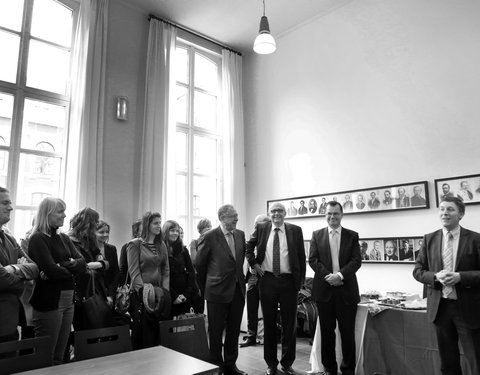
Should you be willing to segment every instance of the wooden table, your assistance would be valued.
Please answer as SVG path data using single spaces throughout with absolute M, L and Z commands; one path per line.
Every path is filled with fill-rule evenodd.
M 21 374 L 40 374 L 57 375 L 72 374 L 79 375 L 83 374 L 88 375 L 113 374 L 124 375 L 148 375 L 152 374 L 183 375 L 213 375 L 219 373 L 219 368 L 214 365 L 161 346 L 151 348 L 128 352 L 76 362 L 25 372 Z

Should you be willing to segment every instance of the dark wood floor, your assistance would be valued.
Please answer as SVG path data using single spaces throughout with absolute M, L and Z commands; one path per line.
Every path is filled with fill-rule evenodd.
M 267 367 L 263 357 L 263 345 L 256 345 L 243 348 L 239 348 L 239 356 L 237 360 L 237 367 L 242 370 L 248 373 L 248 375 L 264 375 Z M 309 338 L 297 337 L 297 350 L 296 359 L 292 366 L 298 375 L 307 375 L 311 368 L 309 361 L 312 346 L 309 343 Z M 278 358 L 281 358 L 281 346 L 278 344 Z M 278 374 L 283 374 L 281 370 L 281 366 L 279 365 L 278 370 Z

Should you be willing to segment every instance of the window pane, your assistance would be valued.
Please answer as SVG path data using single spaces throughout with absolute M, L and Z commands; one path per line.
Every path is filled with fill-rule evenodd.
M 212 130 L 216 130 L 217 126 L 216 117 L 217 119 L 217 106 L 216 97 L 211 95 L 196 91 L 195 90 L 194 117 L 194 122 L 195 126 L 196 126 Z
M 32 19 L 32 36 L 40 38 L 67 47 L 71 46 L 72 26 L 72 10 L 53 0 L 44 0 L 40 1 L 36 0 L 34 3 Z
M 176 50 L 175 57 L 176 63 L 175 67 L 176 81 L 181 82 L 188 85 L 189 79 L 189 71 L 188 56 L 188 52 L 186 48 L 177 47 Z
M 14 100 L 13 96 L 5 93 L 0 93 L 0 145 L 10 146 L 11 129 L 13 108 L 13 104 Z
M 194 216 L 214 216 L 217 208 L 217 193 L 216 178 L 211 178 L 195 176 L 194 178 L 193 197 L 194 195 L 193 205 L 194 203 L 193 211 Z
M 216 175 L 217 167 L 217 143 L 216 139 L 209 138 L 200 136 L 194 136 L 194 172 L 203 174 Z
M 7 151 L 1 150 L 0 151 L 0 186 L 5 187 L 6 187 L 7 183 L 8 163 L 8 158 L 9 154 Z M 0 145 L 1 143 L 1 138 L 0 140 Z
M 176 165 L 176 170 L 179 171 L 185 172 L 187 169 L 187 134 L 182 132 L 176 132 L 176 147 L 175 151 Z
M 0 30 L 0 44 L 2 52 L 2 55 L 0 59 L 0 80 L 9 82 L 14 83 L 16 82 L 17 66 L 19 54 L 20 36 Z
M 65 131 L 66 123 L 66 108 L 62 106 L 47 103 L 29 99 L 25 99 L 25 105 L 22 132 L 21 148 L 28 149 L 60 153 L 64 151 Z
M 20 154 L 20 161 L 18 183 L 17 198 L 16 205 L 30 205 L 35 206 L 46 196 L 60 196 L 60 184 L 61 162 L 61 158 L 55 158 L 32 155 Z
M 177 85 L 176 88 L 177 99 L 176 100 L 176 122 L 187 124 L 187 88 Z
M 0 0 L 0 26 L 11 29 L 15 31 L 20 31 L 21 27 L 23 11 L 24 1 L 22 0 Z M 0 43 L 2 46 L 4 45 Z
M 217 65 L 209 59 L 199 54 L 195 54 L 195 67 L 194 71 L 195 83 L 195 87 L 214 92 L 217 92 L 218 86 Z
M 31 229 L 33 220 L 37 211 L 34 210 L 15 209 L 15 223 L 14 236 L 20 244 L 20 239 L 25 239 L 27 231 Z
M 177 214 L 180 215 L 186 215 L 186 201 L 186 199 L 185 201 L 187 185 L 186 187 L 187 181 L 186 176 L 182 175 L 177 175 L 176 178 L 176 206 Z
M 27 73 L 27 85 L 31 87 L 37 88 L 62 94 L 66 94 L 69 75 L 69 66 L 70 52 L 35 40 L 31 40 L 28 66 Z

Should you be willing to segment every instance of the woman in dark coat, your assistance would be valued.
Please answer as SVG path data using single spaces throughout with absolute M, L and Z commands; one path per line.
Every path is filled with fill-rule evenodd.
M 191 308 L 197 310 L 200 297 L 199 292 L 195 280 L 195 272 L 188 250 L 184 245 L 180 237 L 180 227 L 178 223 L 172 220 L 168 220 L 163 224 L 162 232 L 169 256 L 170 276 L 170 291 L 172 302 L 172 309 L 171 311 L 172 317 L 189 312 Z

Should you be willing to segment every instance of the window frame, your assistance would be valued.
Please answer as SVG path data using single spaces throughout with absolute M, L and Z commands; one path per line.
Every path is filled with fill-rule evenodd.
M 222 101 L 221 97 L 222 73 L 222 57 L 218 46 L 210 46 L 208 42 L 202 41 L 198 44 L 199 40 L 196 36 L 192 40 L 185 36 L 177 37 L 176 44 L 177 49 L 178 47 L 187 49 L 188 62 L 188 83 L 186 84 L 175 80 L 176 87 L 178 85 L 187 89 L 187 123 L 182 123 L 175 121 L 175 129 L 176 133 L 181 132 L 186 134 L 186 159 L 187 165 L 185 171 L 179 171 L 175 166 L 175 176 L 182 176 L 186 178 L 186 216 L 182 213 L 177 212 L 177 219 L 181 222 L 185 222 L 184 232 L 185 238 L 198 238 L 196 224 L 200 219 L 206 217 L 211 220 L 213 226 L 217 221 L 216 210 L 223 201 L 225 195 L 224 170 L 223 162 L 225 158 L 224 151 L 224 143 L 225 131 L 221 116 L 221 109 Z M 194 125 L 194 109 L 192 105 L 194 98 L 195 91 L 211 94 L 212 92 L 195 86 L 195 53 L 203 57 L 216 63 L 217 67 L 218 86 L 216 94 L 217 102 L 217 108 L 216 119 L 217 127 L 215 131 Z M 195 136 L 204 137 L 217 140 L 217 170 L 215 175 L 205 173 L 195 172 L 194 167 L 194 140 Z M 195 210 L 194 181 L 195 177 L 202 177 L 215 178 L 216 182 L 217 196 L 216 206 L 212 211 L 212 215 L 207 216 L 198 214 Z
M 36 41 L 67 50 L 71 53 L 68 68 L 71 72 L 74 45 L 80 6 L 79 2 L 74 0 L 54 0 L 72 11 L 72 34 L 69 48 L 31 35 L 31 30 L 34 4 L 35 0 L 24 0 L 21 30 L 17 31 L 0 26 L 1 30 L 20 36 L 19 55 L 17 61 L 17 70 L 15 82 L 0 81 L 0 92 L 13 96 L 13 104 L 10 139 L 10 145 L 0 145 L 0 151 L 6 151 L 8 155 L 7 175 L 5 187 L 9 189 L 12 202 L 17 202 L 18 180 L 21 155 L 31 155 L 45 157 L 61 158 L 59 181 L 59 197 L 63 198 L 65 193 L 67 148 L 68 142 L 70 122 L 71 92 L 71 84 L 67 83 L 65 95 L 27 86 L 27 75 L 30 41 Z M 25 104 L 26 99 L 65 107 L 65 136 L 63 148 L 54 152 L 44 151 L 21 147 Z M 8 227 L 13 233 L 16 226 L 16 210 L 26 211 L 36 211 L 37 205 L 15 204 L 15 208 L 12 212 Z

